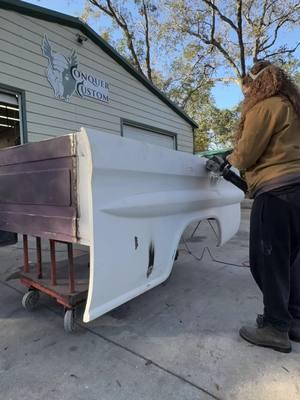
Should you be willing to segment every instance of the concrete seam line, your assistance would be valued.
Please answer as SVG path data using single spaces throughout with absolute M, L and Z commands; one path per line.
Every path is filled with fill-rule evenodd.
M 24 294 L 22 291 L 16 288 L 15 288 L 7 283 L 7 282 L 0 280 L 0 282 L 2 285 L 7 287 L 17 292 L 17 293 Z
M 76 322 L 77 325 L 91 334 L 96 336 L 107 342 L 116 346 L 143 360 L 144 361 L 149 362 L 154 366 L 159 369 L 167 373 L 200 391 L 206 394 L 216 400 L 222 400 L 221 398 L 217 397 L 204 388 L 190 381 L 177 373 L 170 370 L 155 362 L 127 347 L 101 334 L 94 331 L 90 328 L 81 324 L 81 323 Z M 23 294 L 23 292 L 10 285 L 6 282 L 0 281 L 1 284 L 11 289 L 20 294 Z M 56 315 L 61 315 L 51 308 L 43 304 L 42 306 Z
M 86 330 L 92 334 L 126 351 L 147 362 L 149 362 L 154 366 L 163 371 L 173 376 L 195 388 L 203 392 L 216 400 L 222 400 L 221 398 L 217 397 L 216 396 L 200 386 L 192 382 L 180 375 L 168 369 L 146 357 L 125 346 L 92 330 L 92 329 L 84 326 L 79 323 L 77 323 L 81 328 Z

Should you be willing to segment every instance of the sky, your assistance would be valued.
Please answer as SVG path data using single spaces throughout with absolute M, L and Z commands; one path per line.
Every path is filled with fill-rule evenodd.
M 215 100 L 215 102 L 218 108 L 231 108 L 238 104 L 243 98 L 243 96 L 239 85 L 235 84 L 228 84 L 216 83 L 212 91 L 212 94 Z M 77 17 L 80 16 L 84 8 L 85 0 L 26 0 L 27 2 L 44 7 L 67 14 L 72 15 Z M 291 32 L 286 32 L 284 36 L 284 41 L 294 43 L 297 39 L 295 33 Z M 299 48 L 298 56 L 300 57 L 300 50 Z M 94 25 L 90 26 L 95 29 L 96 29 Z

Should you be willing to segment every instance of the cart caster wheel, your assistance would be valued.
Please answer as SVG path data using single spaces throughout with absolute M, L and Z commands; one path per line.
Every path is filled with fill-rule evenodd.
M 74 310 L 68 310 L 65 312 L 64 319 L 64 329 L 66 333 L 72 333 L 76 330 L 75 321 L 75 314 Z
M 23 296 L 22 301 L 22 306 L 29 312 L 34 310 L 37 306 L 39 301 L 40 295 L 39 291 L 35 290 L 30 290 Z

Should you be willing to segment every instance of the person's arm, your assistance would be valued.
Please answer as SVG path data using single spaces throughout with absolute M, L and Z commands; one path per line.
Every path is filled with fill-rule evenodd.
M 230 164 L 240 170 L 246 170 L 250 168 L 254 165 L 264 152 L 272 136 L 275 132 L 276 126 L 276 114 L 262 102 L 258 104 L 251 110 L 247 113 L 241 138 L 238 142 L 232 154 L 226 157 Z

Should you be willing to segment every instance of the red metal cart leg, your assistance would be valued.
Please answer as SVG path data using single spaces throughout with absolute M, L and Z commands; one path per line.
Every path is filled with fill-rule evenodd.
M 36 237 L 36 250 L 37 262 L 36 271 L 30 271 L 28 248 L 28 235 L 23 235 L 24 253 L 24 271 L 20 275 L 21 283 L 25 285 L 29 290 L 23 297 L 22 302 L 23 306 L 26 310 L 31 311 L 37 306 L 40 292 L 46 294 L 55 299 L 59 304 L 63 305 L 65 310 L 64 321 L 64 330 L 69 333 L 74 331 L 76 327 L 75 321 L 76 317 L 76 307 L 87 299 L 88 286 L 88 264 L 83 264 L 81 260 L 76 260 L 72 243 L 64 242 L 60 242 L 67 245 L 67 251 L 68 255 L 67 260 L 57 262 L 56 257 L 56 239 L 49 239 L 50 249 L 50 263 L 46 262 L 42 263 L 42 237 Z M 75 268 L 78 262 L 79 269 Z M 81 270 L 84 265 L 85 271 Z M 78 278 L 78 283 L 74 280 Z
M 73 247 L 72 243 L 68 243 L 67 245 L 68 249 L 68 258 L 69 284 L 69 289 L 70 293 L 74 293 L 75 289 L 74 271 L 73 254 Z
M 28 237 L 27 235 L 23 235 L 23 252 L 24 268 L 24 272 L 27 273 L 29 272 L 29 263 L 28 246 Z
M 55 246 L 55 242 L 54 240 L 50 240 L 50 247 L 51 265 L 51 284 L 54 286 L 56 286 L 57 282 L 56 275 L 56 263 Z
M 42 279 L 42 259 L 41 242 L 41 238 L 39 237 L 36 238 L 36 242 L 37 260 L 37 273 L 38 279 Z

